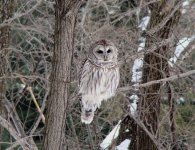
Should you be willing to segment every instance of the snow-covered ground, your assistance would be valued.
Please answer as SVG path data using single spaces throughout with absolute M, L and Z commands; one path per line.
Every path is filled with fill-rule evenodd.
M 179 97 L 176 101 L 177 104 L 183 104 L 185 101 L 186 100 L 182 97 Z
M 128 150 L 128 148 L 130 144 L 131 140 L 127 139 L 124 140 L 124 141 L 120 143 L 121 144 L 117 146 L 116 149 L 117 150 Z
M 101 149 L 103 150 L 107 150 L 109 146 L 112 142 L 112 141 L 118 137 L 119 134 L 121 119 L 118 123 L 113 129 L 106 137 L 100 145 Z

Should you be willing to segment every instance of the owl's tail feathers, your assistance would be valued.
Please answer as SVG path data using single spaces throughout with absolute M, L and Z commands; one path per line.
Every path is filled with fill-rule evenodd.
M 94 115 L 94 111 L 90 109 L 89 111 L 83 110 L 82 109 L 81 116 L 81 122 L 86 124 L 90 124 L 93 120 Z

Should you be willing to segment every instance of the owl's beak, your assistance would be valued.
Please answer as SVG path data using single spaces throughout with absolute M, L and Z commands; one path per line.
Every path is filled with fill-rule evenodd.
M 108 61 L 108 56 L 106 54 L 104 57 L 104 61 Z

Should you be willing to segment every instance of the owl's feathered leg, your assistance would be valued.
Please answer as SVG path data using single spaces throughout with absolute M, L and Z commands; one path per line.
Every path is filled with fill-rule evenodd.
M 96 109 L 101 105 L 90 99 L 89 101 L 88 97 L 83 96 L 81 102 L 81 109 L 82 107 L 81 112 L 81 122 L 86 123 L 84 124 L 89 124 L 93 121 L 94 115 L 94 114 L 96 110 Z
M 93 120 L 94 115 L 94 111 L 92 109 L 88 111 L 84 110 L 82 110 L 81 115 L 81 122 L 86 124 L 90 124 Z

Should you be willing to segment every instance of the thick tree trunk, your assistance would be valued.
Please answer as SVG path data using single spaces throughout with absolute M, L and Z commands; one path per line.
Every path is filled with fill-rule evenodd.
M 74 30 L 76 21 L 76 17 L 80 4 L 80 0 L 56 0 L 55 11 L 55 30 L 54 41 L 53 66 L 51 76 L 51 88 L 50 95 L 48 101 L 48 108 L 46 120 L 46 133 L 44 143 L 44 150 L 62 150 L 67 149 L 65 143 L 66 138 L 65 137 L 66 123 L 65 125 L 66 119 L 66 112 L 67 108 L 69 91 L 70 75 L 72 58 L 73 50 Z
M 159 134 L 158 125 L 160 114 L 160 104 L 161 94 L 160 96 L 161 83 L 157 83 L 140 89 L 141 95 L 140 99 L 138 103 L 138 115 L 137 122 L 133 121 L 131 117 L 126 120 L 126 124 L 121 129 L 129 127 L 128 126 L 129 123 L 134 127 L 131 127 L 129 134 L 124 137 L 119 136 L 121 142 L 126 138 L 131 138 L 131 144 L 129 149 L 134 150 L 153 150 L 162 149 L 162 145 L 158 143 Z M 176 10 L 173 14 L 171 14 L 174 10 L 176 3 L 175 4 L 167 0 L 164 0 L 151 4 L 149 8 L 151 11 L 151 17 L 149 27 L 149 32 L 146 33 L 146 49 L 148 49 L 157 42 L 159 42 L 165 39 L 169 38 L 170 34 L 173 29 L 174 25 L 178 22 L 180 15 L 180 11 Z M 142 78 L 142 84 L 150 81 L 157 80 L 164 78 L 168 76 L 168 63 L 166 58 L 169 50 L 168 44 L 167 46 L 159 47 L 156 51 L 145 54 L 144 59 Z M 147 128 L 143 129 L 143 124 Z M 153 135 L 152 138 L 149 134 Z M 140 122 L 141 124 L 137 123 Z M 122 132 L 119 133 L 123 134 Z

